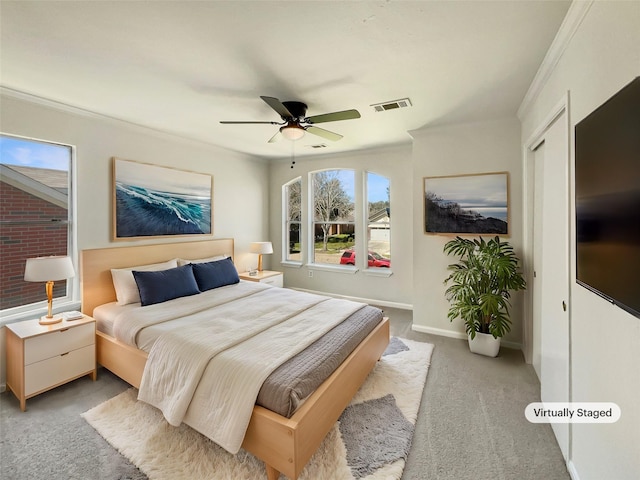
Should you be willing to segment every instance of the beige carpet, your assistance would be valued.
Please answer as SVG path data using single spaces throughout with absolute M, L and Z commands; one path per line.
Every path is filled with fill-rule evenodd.
M 385 354 L 369 376 L 341 418 L 327 436 L 300 476 L 300 480 L 331 480 L 348 479 L 385 480 L 400 479 L 413 432 L 433 348 L 430 344 L 394 338 Z M 136 400 L 137 390 L 131 389 L 84 413 L 83 417 L 112 445 L 152 480 L 172 479 L 249 480 L 266 478 L 263 463 L 242 450 L 238 455 L 231 455 L 206 438 L 185 425 L 176 428 L 169 425 L 158 410 Z

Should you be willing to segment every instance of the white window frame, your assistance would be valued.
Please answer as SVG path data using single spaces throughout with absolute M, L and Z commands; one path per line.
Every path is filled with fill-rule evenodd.
M 282 186 L 283 219 L 282 224 L 282 266 L 299 268 L 305 266 L 310 270 L 318 270 L 344 274 L 354 274 L 361 271 L 366 276 L 388 277 L 393 274 L 392 268 L 368 267 L 368 240 L 367 236 L 368 220 L 368 174 L 371 173 L 387 179 L 389 183 L 389 188 L 391 192 L 391 179 L 385 175 L 369 170 L 363 170 L 354 168 L 334 167 L 316 170 L 308 172 L 306 182 L 302 182 L 302 177 L 291 179 Z M 313 177 L 315 173 L 336 170 L 348 170 L 354 172 L 354 229 L 356 241 L 354 247 L 357 252 L 366 252 L 367 255 L 356 255 L 356 266 L 335 264 L 315 263 L 313 260 L 315 256 L 314 220 L 315 214 L 313 187 Z M 297 180 L 301 180 L 302 213 L 300 238 L 301 242 L 301 261 L 287 260 L 288 250 L 288 200 L 286 187 Z M 392 230 L 391 219 L 389 219 L 390 239 L 391 243 Z M 340 221 L 335 223 L 339 224 L 350 223 Z
M 368 176 L 371 174 L 381 177 L 387 180 L 389 187 L 389 210 L 391 207 L 391 203 L 390 199 L 391 195 L 391 180 L 386 176 L 371 170 L 365 170 L 363 173 L 363 205 L 362 228 L 364 239 L 364 245 L 366 254 L 363 267 L 363 273 L 372 276 L 377 276 L 388 277 L 393 274 L 392 267 L 368 267 L 369 240 L 368 236 L 369 216 L 368 208 L 369 202 L 369 181 Z M 390 216 L 389 221 L 389 243 L 391 246 L 391 237 L 392 229 Z
M 53 309 L 55 313 L 62 311 L 77 310 L 81 308 L 79 289 L 79 267 L 77 247 L 77 190 L 76 147 L 66 143 L 0 132 L 0 136 L 14 138 L 25 141 L 57 145 L 68 148 L 70 152 L 67 195 L 68 199 L 67 236 L 67 255 L 71 258 L 76 275 L 66 280 L 66 296 L 53 298 Z M 47 300 L 0 310 L 0 325 L 20 320 L 39 317 L 47 313 L 48 305 Z M 43 281 L 42 288 L 44 292 L 45 286 Z
M 357 243 L 358 233 L 358 193 L 357 170 L 351 168 L 336 167 L 332 168 L 325 168 L 308 172 L 307 186 L 308 184 L 308 201 L 307 220 L 304 224 L 308 225 L 307 240 L 308 245 L 306 250 L 309 261 L 307 265 L 310 269 L 327 271 L 350 274 L 355 274 L 359 269 L 357 264 L 356 266 L 315 262 L 315 223 L 315 212 L 314 177 L 317 173 L 343 170 L 352 172 L 354 177 L 354 218 L 353 222 L 343 221 L 333 221 L 327 223 L 336 224 L 353 224 Z
M 282 206 L 283 218 L 282 243 L 281 264 L 286 266 L 299 267 L 303 266 L 305 249 L 304 246 L 305 242 L 304 229 L 304 212 L 302 203 L 304 188 L 304 184 L 301 177 L 297 177 L 285 183 L 282 187 Z M 289 208 L 289 188 L 292 184 L 300 182 L 301 195 L 300 216 L 299 227 L 299 238 L 301 259 L 299 261 L 289 259 L 289 227 L 290 223 Z

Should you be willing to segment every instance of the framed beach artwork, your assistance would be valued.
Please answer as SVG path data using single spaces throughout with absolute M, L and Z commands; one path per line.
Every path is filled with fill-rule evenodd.
M 425 234 L 466 235 L 481 235 L 485 234 L 509 236 L 509 172 L 495 172 L 479 174 L 435 177 L 424 177 L 424 212 Z
M 113 235 L 115 240 L 147 238 L 151 237 L 189 235 L 209 235 L 213 233 L 212 201 L 213 197 L 213 177 L 209 175 L 116 158 L 113 158 Z

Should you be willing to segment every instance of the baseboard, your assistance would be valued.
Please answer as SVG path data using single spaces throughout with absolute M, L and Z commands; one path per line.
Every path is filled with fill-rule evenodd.
M 287 287 L 296 290 L 304 292 L 344 299 L 368 304 L 383 307 L 394 308 L 404 310 L 413 310 L 412 304 L 407 304 L 403 303 L 379 300 L 380 299 L 373 299 L 341 295 L 328 292 L 318 291 L 294 287 Z
M 415 322 L 412 326 L 412 330 L 418 332 L 442 336 L 464 340 L 468 339 L 465 333 L 431 327 L 420 325 L 416 325 Z
M 407 304 L 396 302 L 383 301 L 375 299 L 348 296 L 325 292 L 293 287 L 288 288 L 300 291 L 350 300 L 365 303 L 382 307 L 395 308 L 405 310 L 413 310 L 412 304 Z M 463 332 L 459 332 L 420 325 L 412 324 L 412 330 L 419 332 L 459 339 L 466 340 L 468 336 Z M 500 346 L 511 349 L 522 350 L 522 343 L 506 341 L 503 339 Z
M 430 334 L 463 340 L 467 340 L 467 336 L 466 333 L 431 327 L 420 325 L 413 324 L 411 329 L 417 332 Z M 522 350 L 522 344 L 517 342 L 505 341 L 503 338 L 501 341 L 501 346 L 512 349 Z
M 3 383 L 1 384 L 0 385 L 0 393 L 4 393 L 6 390 L 6 385 L 7 384 Z
M 503 346 L 506 348 L 514 349 L 523 351 L 523 347 L 521 343 L 517 342 L 505 341 L 505 339 L 501 340 L 501 346 Z
M 574 464 L 570 459 L 567 463 L 567 469 L 570 476 L 572 480 L 580 480 L 579 477 L 578 473 Z

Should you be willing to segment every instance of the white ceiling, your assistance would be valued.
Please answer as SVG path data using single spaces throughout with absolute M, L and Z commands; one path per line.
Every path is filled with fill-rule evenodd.
M 318 125 L 345 136 L 334 143 L 308 133 L 294 145 L 296 156 L 357 150 L 410 141 L 408 131 L 422 127 L 502 117 L 515 114 L 568 9 L 570 1 L 194 1 L 117 1 L 41 2 L 1 0 L 0 83 L 4 87 L 123 120 L 262 157 L 285 158 L 291 154 L 291 142 L 266 143 L 279 128 L 273 125 L 220 125 L 219 120 L 281 120 L 259 95 L 306 102 L 308 116 L 354 108 L 360 111 L 362 118 Z M 410 97 L 413 107 L 376 113 L 370 105 Z M 328 148 L 310 148 L 321 143 Z

